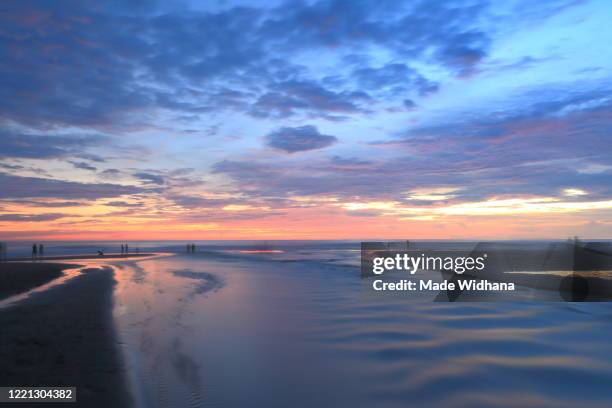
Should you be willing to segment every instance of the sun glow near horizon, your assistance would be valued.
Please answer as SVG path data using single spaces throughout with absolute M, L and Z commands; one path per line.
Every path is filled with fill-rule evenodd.
M 426 200 L 426 205 L 415 206 L 411 199 L 403 201 L 360 201 L 342 202 L 328 197 L 321 201 L 313 200 L 316 204 L 303 205 L 305 201 L 301 198 L 295 201 L 296 205 L 274 208 L 245 205 L 228 205 L 221 209 L 228 218 L 220 218 L 217 212 L 207 220 L 208 209 L 189 210 L 173 209 L 158 209 L 152 202 L 150 208 L 139 206 L 137 211 L 120 210 L 100 204 L 73 206 L 48 219 L 44 219 L 52 208 L 7 206 L 18 221 L 0 221 L 2 239 L 18 238 L 77 239 L 152 239 L 156 240 L 185 239 L 356 239 L 369 237 L 408 238 L 469 238 L 477 235 L 484 238 L 556 238 L 579 233 L 587 235 L 599 218 L 598 214 L 612 209 L 612 200 L 588 201 L 582 195 L 579 202 L 562 194 L 558 197 L 498 197 L 475 202 L 455 202 L 446 199 Z

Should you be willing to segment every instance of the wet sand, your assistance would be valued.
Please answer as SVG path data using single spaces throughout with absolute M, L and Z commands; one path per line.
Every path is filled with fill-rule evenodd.
M 74 266 L 74 265 L 55 263 L 30 263 L 4 262 L 0 264 L 0 300 L 16 294 L 21 293 L 42 285 L 52 280 L 61 276 L 63 270 Z
M 15 305 L 0 311 L 0 362 L 0 386 L 77 386 L 77 403 L 73 406 L 100 407 L 123 407 L 131 405 L 125 384 L 123 367 L 115 336 L 112 315 L 112 293 L 115 283 L 112 270 L 107 268 L 88 268 L 80 275 L 62 284 L 35 295 Z M 67 266 L 59 264 L 28 264 L 22 268 L 36 268 L 40 275 L 48 276 Z

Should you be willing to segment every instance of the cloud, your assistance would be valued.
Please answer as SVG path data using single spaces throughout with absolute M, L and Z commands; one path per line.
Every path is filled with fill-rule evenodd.
M 288 48 L 302 47 L 363 49 L 372 46 L 378 46 L 400 55 L 413 58 L 424 57 L 426 53 L 433 51 L 431 55 L 436 61 L 454 70 L 464 71 L 470 69 L 486 55 L 490 42 L 490 36 L 477 25 L 478 18 L 486 11 L 486 3 L 478 1 L 472 2 L 464 2 L 420 1 L 408 3 L 400 2 L 375 2 L 360 0 L 353 1 L 349 9 L 341 0 L 321 0 L 299 6 L 278 7 L 276 17 L 266 20 L 263 26 L 263 32 Z M 452 54 L 455 47 L 463 47 L 462 51 Z
M 2 36 L 3 63 L 0 67 L 0 120 L 9 120 L 34 127 L 66 125 L 102 128 L 133 125 L 143 121 L 145 111 L 156 108 L 179 109 L 195 109 L 202 103 L 177 99 L 171 91 L 160 91 L 159 83 L 175 89 L 180 83 L 213 79 L 223 74 L 230 75 L 258 58 L 260 48 L 253 34 L 258 11 L 239 7 L 227 12 L 193 13 L 168 10 L 160 14 L 153 2 L 143 2 L 141 7 L 121 7 L 98 4 L 93 7 L 80 2 L 60 0 L 52 4 L 40 2 L 34 5 L 8 4 L 3 8 L 1 24 L 9 35 Z
M 396 94 L 403 94 L 412 93 L 424 96 L 428 95 L 437 91 L 439 87 L 437 83 L 430 81 L 414 69 L 402 63 L 390 63 L 377 68 L 367 67 L 362 67 L 355 70 L 352 74 L 362 89 L 367 89 L 371 91 L 389 90 Z
M 31 222 L 36 221 L 36 222 L 41 221 L 50 221 L 66 217 L 63 214 L 51 213 L 48 214 L 39 214 L 35 215 L 19 214 L 0 214 L 0 222 L 5 221 L 12 221 L 10 222 L 19 221 L 27 221 Z
M 377 196 L 393 196 L 394 192 L 407 190 L 415 181 L 405 177 L 407 170 L 400 160 L 391 164 L 383 161 L 371 162 L 362 161 L 355 159 L 334 157 L 323 162 L 311 163 L 305 163 L 298 161 L 280 164 L 269 162 L 256 161 L 245 159 L 239 161 L 227 160 L 216 163 L 213 167 L 213 172 L 217 174 L 225 174 L 233 180 L 237 189 L 245 196 L 244 200 L 255 200 L 264 199 L 267 203 L 281 197 L 323 195 L 342 198 L 358 196 L 372 197 Z
M 73 199 L 84 199 L 93 200 L 101 198 L 108 198 L 131 194 L 151 192 L 153 190 L 148 190 L 137 187 L 103 183 L 86 183 L 29 177 L 22 177 L 0 173 L 0 199 L 46 198 Z
M 97 168 L 85 162 L 81 162 L 69 161 L 75 168 L 80 169 L 88 170 L 92 171 L 96 171 L 98 169 Z
M 112 177 L 118 176 L 121 172 L 117 169 L 111 168 L 112 169 L 107 169 L 101 172 L 102 175 Z
M 567 188 L 563 190 L 563 194 L 566 196 L 571 197 L 577 197 L 587 195 L 588 193 L 581 189 L 569 188 Z
M 55 208 L 74 207 L 78 207 L 85 206 L 86 203 L 78 201 L 38 201 L 24 200 L 20 200 L 16 203 L 23 205 L 31 206 L 36 207 Z
M 21 165 L 15 165 L 3 163 L 0 163 L 0 167 L 7 170 L 21 170 L 25 169 L 25 167 Z
M 426 175 L 422 180 L 436 185 L 445 184 L 444 177 L 457 181 L 459 185 L 466 182 L 490 194 L 506 193 L 510 191 L 527 194 L 532 193 L 554 195 L 561 189 L 578 187 L 597 192 L 601 196 L 612 192 L 605 179 L 605 171 L 586 171 L 593 163 L 597 163 L 596 170 L 607 169 L 612 163 L 610 157 L 604 153 L 612 149 L 612 140 L 606 136 L 612 128 L 612 119 L 609 115 L 612 105 L 612 100 L 601 99 L 605 93 L 600 84 L 592 89 L 583 84 L 580 90 L 568 91 L 561 95 L 547 87 L 531 90 L 516 96 L 511 105 L 513 109 L 498 111 L 492 114 L 486 110 L 478 114 L 462 112 L 456 115 L 449 113 L 447 120 L 438 120 L 435 124 L 412 127 L 398 137 L 375 145 L 412 155 L 405 163 L 415 176 Z
M 352 157 L 332 156 L 328 161 L 323 164 L 315 167 L 323 171 L 334 172 L 347 172 L 366 171 L 375 167 L 376 163 L 370 160 L 361 159 L 356 157 Z
M 548 87 L 530 90 L 514 96 L 508 103 L 511 109 L 499 110 L 493 114 L 486 110 L 476 113 L 469 111 L 449 112 L 445 119 L 410 127 L 398 136 L 372 146 L 377 152 L 368 156 L 367 160 L 357 157 L 316 158 L 307 162 L 290 157 L 281 164 L 261 159 L 226 160 L 217 164 L 213 169 L 231 177 L 236 186 L 253 198 L 327 195 L 344 202 L 358 196 L 373 201 L 396 200 L 424 206 L 436 201 L 444 201 L 450 205 L 512 195 L 557 197 L 566 189 L 588 190 L 590 201 L 604 200 L 612 194 L 608 169 L 612 168 L 612 159 L 608 153 L 612 148 L 612 140 L 607 136 L 612 128 L 612 120 L 609 113 L 612 108 L 612 100 L 605 100 L 606 88 L 600 85 L 591 87 L 582 84 L 580 89 L 559 93 Z M 451 193 L 430 192 L 432 186 L 443 186 L 447 189 L 462 188 Z M 284 151 L 292 151 L 299 143 L 289 143 Z M 405 198 L 408 191 L 417 191 Z
M 341 203 L 342 207 L 349 211 L 362 210 L 377 210 L 384 214 L 400 216 L 407 219 L 423 219 L 430 220 L 440 217 L 468 216 L 475 217 L 500 216 L 514 216 L 524 214 L 552 214 L 559 215 L 565 213 L 608 210 L 612 210 L 612 200 L 592 201 L 566 201 L 553 197 L 542 196 L 528 197 L 515 196 L 506 198 L 495 198 L 479 201 L 473 201 L 430 207 L 416 207 L 404 206 L 397 202 L 353 202 Z
M 321 134 L 316 127 L 309 125 L 298 127 L 283 127 L 267 135 L 266 140 L 268 146 L 288 153 L 292 153 L 320 149 L 331 146 L 339 140 L 334 136 Z
M 403 105 L 406 109 L 411 110 L 417 107 L 414 101 L 410 99 L 406 99 L 404 100 L 403 101 Z
M 434 201 L 443 201 L 450 200 L 456 196 L 452 194 L 461 188 L 453 187 L 450 188 L 446 187 L 438 187 L 436 188 L 426 188 L 414 189 L 409 192 L 407 199 L 414 201 L 423 201 L 427 202 Z
M 446 65 L 457 68 L 459 76 L 466 76 L 473 73 L 475 67 L 487 54 L 488 39 L 479 33 L 462 33 L 456 38 L 456 42 L 452 43 L 440 48 L 437 52 L 437 58 Z
M 146 182 L 144 183 L 151 184 L 162 185 L 166 182 L 163 176 L 155 174 L 143 172 L 137 172 L 139 173 L 134 173 L 133 176 L 140 180 Z
M 277 181 L 278 169 L 268 164 L 252 161 L 238 160 L 224 160 L 213 164 L 211 171 L 214 174 L 225 174 L 236 180 L 240 180 L 239 185 L 243 190 L 257 189 L 261 187 L 261 182 L 266 179 L 270 181 L 270 186 Z
M 364 52 L 375 48 L 395 61 L 375 67 L 364 66 L 345 76 L 346 81 L 372 87 L 378 84 L 403 87 L 422 95 L 434 92 L 438 86 L 406 62 L 419 61 L 453 72 L 471 72 L 488 54 L 490 35 L 477 23 L 487 10 L 486 2 L 476 1 L 449 3 L 436 1 L 392 2 L 353 1 L 349 9 L 343 1 L 333 0 L 283 4 L 277 7 L 227 7 L 209 11 L 195 10 L 147 2 L 127 6 L 97 4 L 93 7 L 83 2 L 59 0 L 54 2 L 29 4 L 10 2 L 4 5 L 0 21 L 6 34 L 0 40 L 3 51 L 0 70 L 0 121 L 17 123 L 31 127 L 75 126 L 99 129 L 130 128 L 148 125 L 150 112 L 161 109 L 193 114 L 231 109 L 259 117 L 286 117 L 300 113 L 333 119 L 339 115 L 362 113 L 369 95 L 350 84 L 344 87 L 323 85 L 321 74 L 301 62 L 305 54 L 337 50 L 339 55 Z
M 560 40 L 567 27 L 555 21 L 538 31 L 519 30 L 543 40 L 525 49 L 507 29 L 523 28 L 568 9 L 575 1 L 518 2 L 517 9 L 482 0 L 432 1 L 366 1 L 318 0 L 233 7 L 231 2 L 191 7 L 157 2 L 97 4 L 60 0 L 53 2 L 9 2 L 2 6 L 0 48 L 0 153 L 0 168 L 12 173 L 32 174 L 31 159 L 60 159 L 105 180 L 131 179 L 135 187 L 111 183 L 84 183 L 0 174 L 0 198 L 13 204 L 31 198 L 59 198 L 63 201 L 107 199 L 107 206 L 127 207 L 114 215 L 154 217 L 161 213 L 188 221 L 248 219 L 281 212 L 282 208 L 354 203 L 353 215 L 378 215 L 389 203 L 426 218 L 437 214 L 420 212 L 426 207 L 443 206 L 463 211 L 462 203 L 488 203 L 492 207 L 510 195 L 553 198 L 570 189 L 588 192 L 588 199 L 598 203 L 610 195 L 610 113 L 609 83 L 592 86 L 567 70 L 582 70 L 570 43 Z M 91 154 L 107 151 L 108 139 L 96 133 L 120 136 L 127 150 L 133 140 L 146 139 L 147 162 L 141 169 L 127 168 L 125 150 L 113 157 Z M 253 143 L 232 143 L 227 137 L 237 134 L 246 141 L 260 133 L 240 132 L 242 128 L 269 129 L 274 126 L 264 139 L 266 146 L 290 155 L 251 150 Z M 531 80 L 553 80 L 540 75 L 560 68 L 561 78 L 578 78 L 577 83 L 551 83 L 523 93 Z M 306 155 L 292 154 L 331 147 L 345 135 L 341 156 L 328 156 L 326 151 Z M 208 151 L 205 163 L 189 163 L 210 140 L 224 144 Z M 158 167 L 175 159 L 196 169 L 163 170 Z M 340 121 L 330 134 L 319 133 L 326 121 Z M 591 27 L 587 18 L 579 29 L 578 41 Z M 379 143 L 364 145 L 371 134 L 386 138 Z M 162 152 L 165 137 L 174 137 L 171 150 Z M 153 204 L 142 195 L 158 193 L 159 203 Z M 580 201 L 577 195 L 560 197 L 564 203 Z M 606 66 L 588 75 L 604 77 Z M 210 174 L 203 174 L 206 164 L 213 163 Z M 432 186 L 443 186 L 450 191 L 432 190 Z M 207 184 L 206 194 L 200 187 L 204 179 Z M 464 107 L 453 112 L 447 105 Z
M 141 203 L 132 203 L 125 201 L 113 201 L 109 202 L 103 204 L 106 206 L 121 207 L 140 208 L 144 205 Z
M 578 173 L 585 174 L 598 174 L 611 171 L 612 169 L 612 165 L 604 165 L 597 163 L 587 163 L 577 169 Z
M 93 154 L 80 154 L 79 157 L 80 158 L 87 160 L 94 161 L 92 162 L 102 163 L 106 162 L 106 159 L 100 156 Z M 107 141 L 105 137 L 104 140 L 105 143 Z M 99 139 L 99 136 L 96 137 Z
M 239 204 L 243 201 L 236 198 L 209 198 L 195 195 L 177 194 L 169 194 L 167 197 L 182 207 L 190 209 L 199 208 L 221 208 L 228 205 Z
M 4 129 L 6 130 L 0 130 L 0 158 L 23 158 L 40 159 L 59 158 L 69 156 L 78 155 L 82 152 L 84 148 L 106 142 L 108 139 L 102 136 L 86 135 L 62 136 L 20 133 Z
M 261 95 L 252 107 L 251 114 L 257 117 L 271 117 L 282 118 L 291 116 L 303 111 L 314 116 L 327 117 L 331 114 L 343 114 L 364 112 L 365 110 L 360 107 L 360 103 L 371 99 L 368 94 L 362 91 L 343 91 L 337 92 L 326 88 L 312 81 L 288 81 L 271 86 L 271 91 Z

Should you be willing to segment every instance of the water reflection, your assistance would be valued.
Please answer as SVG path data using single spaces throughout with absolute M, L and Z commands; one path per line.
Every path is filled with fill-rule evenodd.
M 273 407 L 352 406 L 403 407 L 411 403 L 428 406 L 598 407 L 607 402 L 612 379 L 610 310 L 607 304 L 568 305 L 519 302 L 443 304 L 409 300 L 404 296 L 382 298 L 364 293 L 357 268 L 309 258 L 301 262 L 263 258 L 261 253 L 236 258 L 205 255 L 167 257 L 123 263 L 116 269 L 115 315 L 134 393 L 139 406 L 262 406 Z

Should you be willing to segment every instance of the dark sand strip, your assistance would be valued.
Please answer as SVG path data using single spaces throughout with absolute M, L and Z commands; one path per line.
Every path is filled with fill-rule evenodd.
M 125 375 L 116 341 L 112 317 L 112 291 L 115 283 L 111 269 L 89 268 L 80 275 L 63 284 L 37 294 L 18 304 L 0 311 L 0 386 L 77 386 L 77 403 L 68 405 L 78 407 L 125 407 L 131 404 L 124 380 Z
M 61 276 L 63 270 L 76 267 L 75 265 L 56 263 L 24 263 L 2 262 L 0 265 L 0 300 L 16 294 L 24 292 L 47 283 L 52 280 Z

